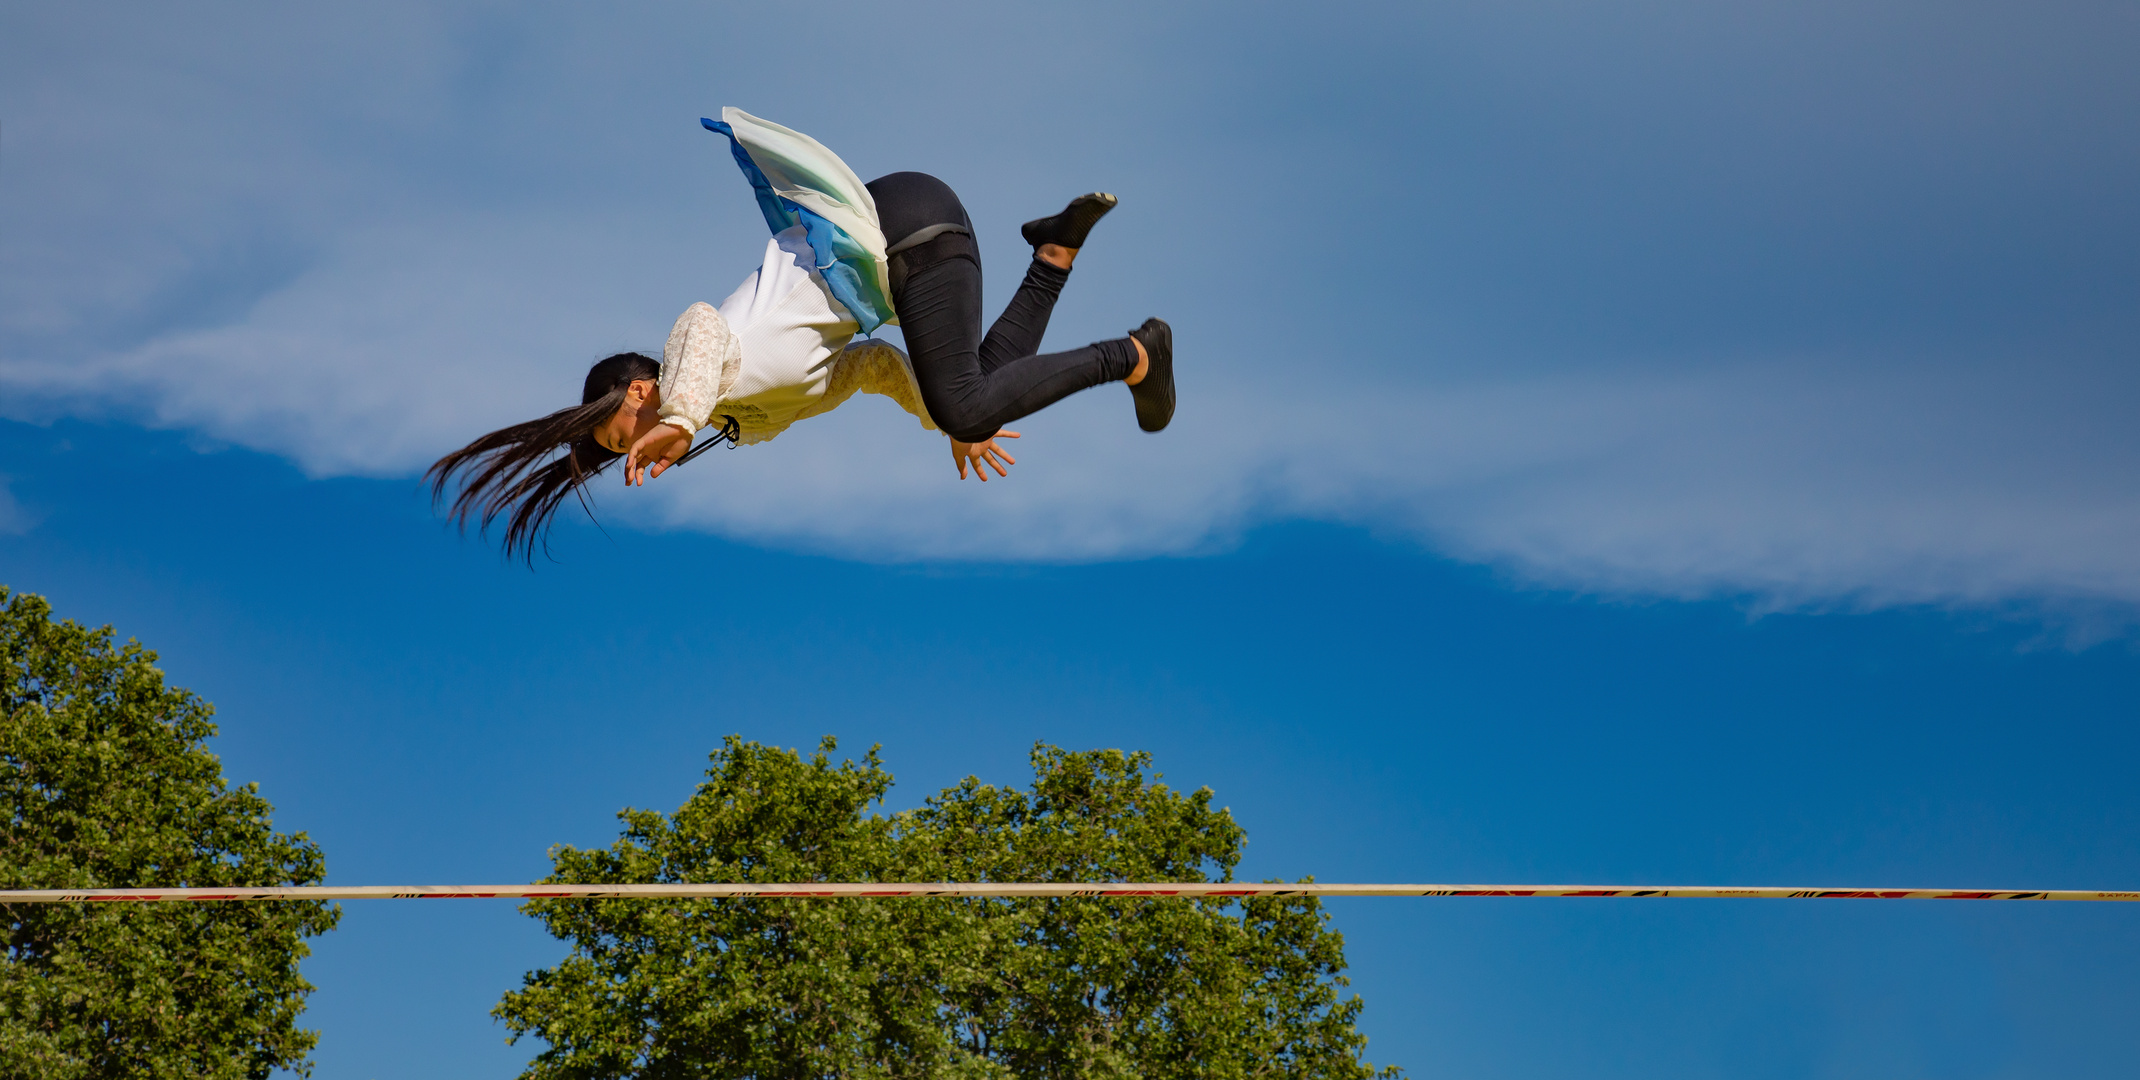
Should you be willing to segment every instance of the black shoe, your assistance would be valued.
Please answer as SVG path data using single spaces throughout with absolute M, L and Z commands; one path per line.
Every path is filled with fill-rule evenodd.
M 1128 335 L 1143 345 L 1148 363 L 1146 375 L 1138 384 L 1130 387 L 1140 428 L 1148 432 L 1157 432 L 1167 427 L 1175 411 L 1176 397 L 1172 365 L 1171 329 L 1168 323 L 1157 318 L 1152 318 Z
M 1081 248 L 1094 224 L 1118 204 L 1117 196 L 1105 193 L 1091 193 L 1074 198 L 1063 211 L 1055 215 L 1027 222 L 1020 228 L 1023 238 L 1036 249 L 1045 244 L 1053 244 L 1072 249 Z

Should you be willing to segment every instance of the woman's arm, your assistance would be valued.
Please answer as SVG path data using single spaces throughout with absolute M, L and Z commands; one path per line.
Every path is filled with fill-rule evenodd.
M 734 383 L 740 371 L 741 345 L 724 318 L 711 306 L 702 302 L 691 305 L 675 323 L 665 347 L 659 383 L 658 424 L 641 434 L 627 450 L 625 477 L 627 485 L 641 485 L 665 471 L 690 450 L 696 430 L 708 423 L 720 399 Z
M 919 388 L 904 356 L 896 349 L 882 342 L 869 341 L 850 346 L 838 356 L 821 408 L 829 410 L 856 392 L 874 393 L 889 397 L 921 422 L 926 429 L 938 430 L 922 401 Z M 951 438 L 951 448 L 961 480 L 967 477 L 970 465 L 972 476 L 985 482 L 990 467 L 1000 476 L 1007 476 L 1007 467 L 1016 462 L 996 441 L 1002 438 L 1019 438 L 1018 433 L 1006 429 L 979 443 L 967 443 Z
M 702 302 L 691 305 L 677 320 L 665 346 L 660 381 L 661 403 L 659 413 L 663 423 L 672 424 L 689 435 L 709 421 L 722 394 L 733 384 L 740 368 L 740 343 L 724 318 L 710 305 Z

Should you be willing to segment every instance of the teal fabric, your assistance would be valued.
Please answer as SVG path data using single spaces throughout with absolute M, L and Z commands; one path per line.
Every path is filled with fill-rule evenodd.
M 834 297 L 854 315 L 864 335 L 883 325 L 897 323 L 897 317 L 891 302 L 880 233 L 876 249 L 826 217 L 779 193 L 730 123 L 702 117 L 702 126 L 729 139 L 733 156 L 752 187 L 762 215 L 775 234 L 798 225 L 803 225 L 820 273 Z

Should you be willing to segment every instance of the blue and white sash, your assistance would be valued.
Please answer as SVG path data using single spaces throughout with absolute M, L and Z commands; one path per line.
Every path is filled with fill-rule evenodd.
M 802 224 L 816 259 L 816 268 L 835 298 L 853 314 L 865 335 L 886 324 L 899 324 L 890 297 L 887 247 L 873 199 L 859 177 L 834 153 L 806 135 L 727 106 L 720 121 L 702 118 L 703 126 L 730 139 L 733 156 L 751 184 L 763 216 L 775 234 Z

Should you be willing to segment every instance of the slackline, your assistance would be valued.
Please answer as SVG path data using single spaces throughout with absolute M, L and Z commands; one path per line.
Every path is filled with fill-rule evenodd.
M 1886 899 L 2140 901 L 2140 891 L 1668 886 L 1250 883 L 967 883 L 708 883 L 467 885 L 463 886 L 296 886 L 292 887 L 0 890 L 0 903 L 477 898 L 551 899 L 712 898 L 741 899 L 807 899 L 893 897 L 982 897 L 1005 898 L 1092 897 L 1136 898 L 1141 897 L 1223 898 L 1323 896 L 1640 897 L 1747 899 Z

